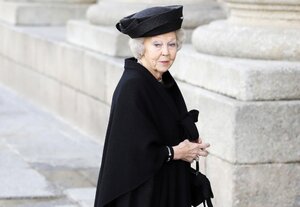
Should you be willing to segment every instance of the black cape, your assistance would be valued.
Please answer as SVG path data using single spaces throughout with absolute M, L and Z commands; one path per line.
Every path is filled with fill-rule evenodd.
M 184 125 L 188 125 L 189 131 L 194 130 L 194 138 L 198 138 L 198 133 L 194 123 L 189 117 L 183 97 L 175 81 L 169 72 L 163 74 L 163 84 L 158 82 L 151 73 L 133 58 L 125 59 L 125 70 L 114 92 L 111 108 L 110 117 L 107 130 L 95 201 L 94 207 L 190 207 L 190 179 L 189 175 L 190 163 L 180 160 L 166 162 L 168 156 L 168 152 L 166 146 L 173 146 L 178 144 L 186 138 L 185 129 Z

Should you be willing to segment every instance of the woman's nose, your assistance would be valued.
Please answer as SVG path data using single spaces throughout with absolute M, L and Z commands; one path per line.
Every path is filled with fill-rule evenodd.
M 166 56 L 169 55 L 169 50 L 168 45 L 164 45 L 162 51 L 162 55 Z

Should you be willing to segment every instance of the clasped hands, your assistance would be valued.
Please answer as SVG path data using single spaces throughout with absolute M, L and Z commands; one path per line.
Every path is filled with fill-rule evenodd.
M 199 139 L 195 141 L 197 142 L 192 142 L 187 139 L 186 139 L 177 145 L 175 146 L 173 146 L 174 154 L 174 160 L 183 160 L 191 163 L 192 162 L 199 159 L 199 155 L 200 156 L 206 157 L 208 154 L 207 148 L 211 145 L 208 143 L 204 143 L 201 138 L 197 138 Z

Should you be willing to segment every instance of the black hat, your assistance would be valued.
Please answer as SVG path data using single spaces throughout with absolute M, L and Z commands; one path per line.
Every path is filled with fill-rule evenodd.
M 116 24 L 116 28 L 121 32 L 128 35 L 132 38 L 146 37 L 153 36 L 170 32 L 180 29 L 182 24 L 183 18 L 182 11 L 184 6 L 178 5 L 172 5 L 174 6 L 169 6 L 151 7 L 123 18 Z

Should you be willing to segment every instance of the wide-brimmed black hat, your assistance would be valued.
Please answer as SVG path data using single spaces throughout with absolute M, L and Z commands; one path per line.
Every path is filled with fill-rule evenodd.
M 146 37 L 153 36 L 170 32 L 180 29 L 182 24 L 183 18 L 182 11 L 184 6 L 178 5 L 174 5 L 170 6 L 151 7 L 123 18 L 116 24 L 116 28 L 121 32 L 128 35 L 132 38 Z

